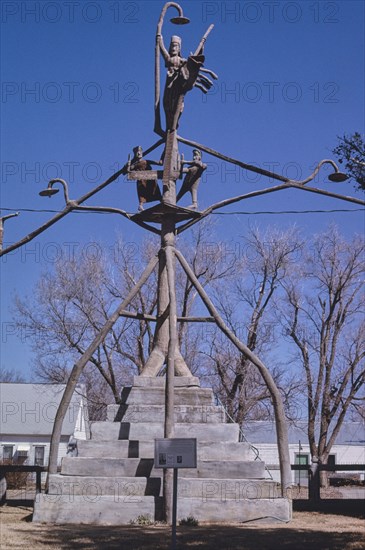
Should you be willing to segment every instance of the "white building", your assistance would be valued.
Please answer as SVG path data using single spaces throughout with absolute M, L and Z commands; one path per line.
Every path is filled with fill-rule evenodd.
M 342 426 L 330 453 L 329 457 L 328 464 L 365 464 L 365 422 L 346 422 Z M 260 457 L 268 466 L 274 480 L 280 481 L 278 448 L 277 446 L 275 422 L 256 421 L 247 423 L 243 427 L 243 432 L 248 442 L 258 449 Z M 288 430 L 290 461 L 291 464 L 311 464 L 311 457 L 308 439 L 306 431 L 308 425 L 304 422 L 297 422 L 295 427 L 294 425 L 288 425 Z M 292 471 L 292 480 L 294 484 L 308 485 L 308 473 L 305 471 Z M 358 473 L 361 479 L 364 479 L 364 472 L 359 469 Z M 318 440 L 317 434 L 315 439 Z
M 61 398 L 65 388 L 65 384 L 44 384 L 0 383 L 0 399 L 1 407 L 0 430 L 0 461 L 12 463 L 48 466 L 50 441 L 55 417 Z M 75 391 L 63 423 L 58 454 L 58 464 L 66 454 L 70 438 L 88 439 L 88 431 L 87 408 L 84 386 L 79 386 Z

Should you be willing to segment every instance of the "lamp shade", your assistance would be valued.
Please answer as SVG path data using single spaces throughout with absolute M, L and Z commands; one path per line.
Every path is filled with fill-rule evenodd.
M 46 196 L 50 197 L 58 193 L 59 191 L 59 189 L 55 188 L 48 188 L 39 192 L 39 195 L 42 196 Z
M 340 183 L 346 181 L 349 177 L 348 175 L 341 172 L 334 172 L 328 176 L 328 179 L 333 182 Z
M 183 16 L 180 16 L 172 18 L 169 20 L 174 24 L 178 25 L 182 25 L 190 23 L 190 20 L 187 18 Z

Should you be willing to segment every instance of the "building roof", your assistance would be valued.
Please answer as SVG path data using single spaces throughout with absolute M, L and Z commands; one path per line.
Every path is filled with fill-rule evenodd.
M 65 384 L 36 384 L 14 383 L 0 383 L 0 398 L 1 406 L 0 433 L 3 435 L 51 435 L 55 417 L 61 398 L 66 386 Z M 69 436 L 74 433 L 76 422 L 85 390 L 83 386 L 79 386 L 73 396 L 62 426 L 62 435 Z
M 259 421 L 245 423 L 242 431 L 249 442 L 255 444 L 277 444 L 275 422 Z M 347 422 L 342 425 L 334 445 L 356 445 L 365 446 L 365 422 Z M 297 425 L 288 425 L 288 434 L 289 444 L 298 444 L 299 440 L 303 444 L 308 444 L 307 429 L 307 423 L 303 421 L 295 423 Z M 318 439 L 319 426 L 316 430 L 316 439 Z

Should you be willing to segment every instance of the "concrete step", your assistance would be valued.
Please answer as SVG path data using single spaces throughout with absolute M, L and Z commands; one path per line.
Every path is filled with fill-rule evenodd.
M 291 520 L 291 500 L 282 498 L 272 499 L 245 499 L 233 500 L 209 499 L 203 502 L 201 498 L 182 498 L 178 500 L 177 509 L 177 515 L 178 519 L 186 518 L 192 516 L 200 522 L 238 523 L 255 522 L 287 522 Z
M 241 461 L 216 461 L 210 460 L 208 461 L 198 461 L 197 468 L 195 469 L 179 469 L 179 477 L 200 478 L 235 479 L 265 479 L 265 466 L 264 462 L 258 461 L 251 461 L 247 462 Z
M 144 405 L 124 404 L 120 405 L 114 404 L 107 407 L 107 420 L 112 422 L 117 421 L 142 423 L 149 422 L 164 422 L 165 414 L 164 406 L 160 405 Z M 211 405 L 196 406 L 186 405 L 176 405 L 174 408 L 174 420 L 178 423 L 225 423 L 226 419 L 223 407 Z
M 151 377 L 133 376 L 133 387 L 147 387 L 149 388 L 154 387 L 165 388 L 166 378 L 165 376 L 161 377 Z M 200 383 L 199 378 L 192 376 L 174 376 L 174 387 L 200 387 Z
M 154 459 L 148 459 L 132 458 L 122 459 L 100 458 L 100 459 L 76 457 L 66 457 L 62 459 L 61 474 L 67 476 L 73 475 L 80 476 L 115 477 L 162 477 L 162 469 L 158 468 L 154 469 Z M 264 463 L 259 461 L 254 462 L 234 461 L 198 461 L 197 469 L 180 469 L 179 474 L 180 477 L 199 478 L 237 479 L 241 478 L 248 479 L 265 479 L 265 474 Z
M 154 458 L 154 447 L 155 445 L 153 440 L 118 440 L 112 441 L 96 440 L 77 440 L 77 451 L 79 457 L 112 458 Z M 253 458 L 253 456 L 248 443 L 240 442 L 213 442 L 199 441 L 197 448 L 197 455 L 199 460 L 240 460 L 247 461 Z
M 77 457 L 112 458 L 154 458 L 154 441 L 132 440 L 103 440 L 94 439 L 90 440 L 77 440 Z
M 39 494 L 35 500 L 34 507 L 33 521 L 60 524 L 120 525 L 129 523 L 141 515 L 149 515 L 152 519 L 161 520 L 162 502 L 161 497 L 145 496 L 134 497 L 134 501 L 125 503 L 123 498 L 116 498 L 110 495 L 93 496 L 77 495 L 70 499 L 69 496 L 58 496 L 47 494 Z M 233 523 L 260 522 L 288 522 L 291 518 L 291 507 L 289 499 L 247 499 L 233 500 L 209 499 L 203 502 L 201 498 L 179 498 L 177 504 L 177 520 L 192 516 L 202 522 L 228 522 Z
M 98 496 L 92 495 L 76 495 L 71 498 L 66 495 L 57 496 L 50 494 L 38 494 L 34 503 L 33 522 L 51 523 L 60 524 L 72 524 L 115 525 L 128 524 L 141 515 L 149 515 L 152 520 L 162 521 L 162 501 L 161 497 L 145 496 L 134 497 L 126 503 L 124 497 L 120 498 L 113 495 L 103 495 Z
M 61 474 L 65 476 L 86 476 L 109 477 L 148 477 L 152 476 L 161 477 L 161 470 L 154 470 L 154 459 L 129 458 L 125 459 L 99 458 L 101 459 L 74 457 L 63 457 L 61 465 Z
M 92 422 L 90 427 L 92 440 L 121 440 L 125 439 L 134 440 L 145 440 L 159 438 L 163 438 L 164 432 L 164 427 L 162 423 L 151 422 L 142 424 L 137 424 L 124 422 L 120 423 L 116 422 Z M 175 438 L 194 438 L 205 441 L 227 441 L 238 442 L 239 434 L 239 428 L 237 424 L 199 423 L 193 423 L 189 424 L 183 423 L 175 423 Z
M 178 481 L 178 495 L 185 498 L 196 497 L 200 497 L 203 503 L 212 499 L 217 499 L 222 501 L 231 500 L 238 501 L 248 499 L 280 498 L 281 496 L 279 484 L 271 480 L 241 479 L 221 479 L 213 478 L 209 479 L 181 477 L 179 474 Z
M 68 496 L 70 499 L 77 495 L 83 495 L 89 499 L 111 494 L 117 499 L 124 498 L 124 503 L 133 502 L 138 496 L 162 496 L 162 477 L 143 478 L 127 477 L 117 477 L 95 476 L 91 477 L 54 474 L 50 476 L 49 487 L 49 494 L 61 496 Z M 181 470 L 178 479 L 178 496 L 186 498 L 194 497 L 199 498 L 204 502 L 214 499 L 223 501 L 230 500 L 273 498 L 280 498 L 280 485 L 270 480 L 236 479 L 206 479 L 180 476 Z
M 96 499 L 104 495 L 113 495 L 117 499 L 124 497 L 124 503 L 134 502 L 136 496 L 161 496 L 162 492 L 162 477 L 149 478 L 97 476 L 89 477 L 78 475 L 68 475 L 54 474 L 50 476 L 48 494 L 63 496 L 67 496 L 72 499 L 75 495 L 83 495 L 90 499 L 93 497 Z
M 165 391 L 163 387 L 145 386 L 147 387 L 124 387 L 121 393 L 121 404 L 146 405 L 161 405 L 163 408 L 165 401 Z M 208 388 L 201 388 L 193 386 L 191 387 L 176 387 L 174 393 L 176 405 L 189 405 L 194 406 L 215 405 L 214 398 L 212 389 Z

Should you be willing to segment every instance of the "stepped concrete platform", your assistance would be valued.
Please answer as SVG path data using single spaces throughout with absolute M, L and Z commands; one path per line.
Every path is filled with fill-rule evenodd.
M 163 470 L 154 467 L 154 439 L 163 437 L 165 379 L 136 377 L 132 387 L 124 388 L 121 395 L 121 404 L 108 406 L 108 421 L 91 423 L 91 440 L 77 442 L 77 456 L 63 458 L 60 474 L 50 476 L 49 493 L 38 495 L 35 502 L 33 521 L 56 523 L 84 523 L 104 525 L 118 525 L 128 523 L 141 515 L 148 515 L 155 520 L 162 520 L 162 480 Z M 291 519 L 291 500 L 281 497 L 278 484 L 269 479 L 263 462 L 255 458 L 248 443 L 239 442 L 239 427 L 235 424 L 226 422 L 224 410 L 215 404 L 212 389 L 200 387 L 198 378 L 192 377 L 175 377 L 175 437 L 197 438 L 197 455 L 198 461 L 196 469 L 178 469 L 178 520 L 190 515 L 203 522 L 287 521 Z

